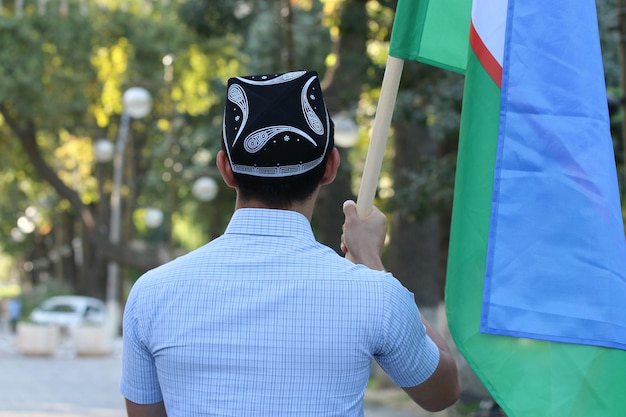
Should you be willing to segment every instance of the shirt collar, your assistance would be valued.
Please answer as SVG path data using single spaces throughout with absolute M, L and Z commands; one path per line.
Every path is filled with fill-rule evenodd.
M 313 240 L 315 240 L 310 223 L 306 217 L 302 214 L 291 210 L 248 208 L 240 208 L 235 211 L 225 231 L 225 234 L 239 234 L 294 237 L 304 237 Z

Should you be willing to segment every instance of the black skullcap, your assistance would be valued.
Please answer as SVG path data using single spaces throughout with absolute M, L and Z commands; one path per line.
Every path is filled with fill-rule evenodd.
M 330 131 L 330 119 L 323 98 L 317 72 L 312 71 L 300 71 L 279 74 L 238 77 L 229 79 L 223 126 L 223 140 L 233 172 L 260 177 L 286 177 L 304 173 L 319 165 L 332 146 Z

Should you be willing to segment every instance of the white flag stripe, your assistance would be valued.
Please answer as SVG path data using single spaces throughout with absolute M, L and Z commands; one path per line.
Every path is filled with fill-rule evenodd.
M 502 68 L 504 54 L 504 46 L 508 6 L 508 0 L 474 0 L 472 7 L 472 22 L 475 29 L 484 44 Z

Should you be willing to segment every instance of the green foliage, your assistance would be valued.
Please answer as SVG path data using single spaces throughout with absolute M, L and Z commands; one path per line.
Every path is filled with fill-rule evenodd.
M 79 122 L 84 122 L 89 101 L 93 99 L 95 74 L 89 64 L 91 48 L 92 28 L 85 16 L 79 15 L 70 15 L 63 19 L 50 19 L 39 15 L 26 18 L 4 17 L 0 18 L 0 44 L 4 45 L 0 50 L 0 60 L 12 64 L 0 66 L 0 103 L 10 110 L 11 117 L 23 127 L 27 121 L 34 119 L 38 125 L 46 129 L 56 130 L 64 126 L 72 126 Z M 80 33 L 75 32 L 80 27 Z
M 394 120 L 401 123 L 415 123 L 428 126 L 432 137 L 437 140 L 441 141 L 451 137 L 456 141 L 460 119 L 460 113 L 464 79 L 461 75 L 423 64 L 414 62 L 407 62 L 403 72 L 403 76 L 394 114 Z
M 49 232 L 51 219 L 57 218 L 59 212 L 71 213 L 76 210 L 65 201 L 59 202 L 52 189 L 28 162 L 20 145 L 21 135 L 36 134 L 38 150 L 58 178 L 80 196 L 83 204 L 93 208 L 102 200 L 107 203 L 111 180 L 111 166 L 102 169 L 105 195 L 98 195 L 95 167 L 91 146 L 93 141 L 102 137 L 116 139 L 122 106 L 122 92 L 129 87 L 138 85 L 147 88 L 152 95 L 153 107 L 150 115 L 141 121 L 132 121 L 129 149 L 134 156 L 128 159 L 123 193 L 131 213 L 135 204 L 176 209 L 168 200 L 168 190 L 174 187 L 176 202 L 195 201 L 189 190 L 197 172 L 193 159 L 200 146 L 215 151 L 219 146 L 222 106 L 225 79 L 241 70 L 241 37 L 231 34 L 223 38 L 201 39 L 179 20 L 173 3 L 169 11 L 157 8 L 148 11 L 135 7 L 125 10 L 114 6 L 104 7 L 92 4 L 85 15 L 73 9 L 65 15 L 58 14 L 50 2 L 47 14 L 39 15 L 34 8 L 26 8 L 22 17 L 10 13 L 0 16 L 0 60 L 11 65 L 0 65 L 0 183 L 5 197 L 0 202 L 0 232 L 5 238 L 0 243 L 0 250 L 14 254 L 27 251 L 31 241 L 13 242 L 8 239 L 18 219 L 29 205 L 35 206 L 43 215 Z M 165 65 L 164 56 L 170 56 L 174 60 Z
M 597 0 L 596 3 L 598 15 L 599 28 L 606 82 L 607 86 L 612 87 L 620 86 L 620 65 L 618 57 L 618 41 L 619 33 L 617 30 L 617 12 L 615 0 Z
M 244 52 L 249 58 L 248 72 L 253 73 L 263 73 L 280 72 L 292 70 L 311 69 L 317 70 L 322 76 L 325 71 L 325 61 L 331 50 L 330 32 L 327 26 L 322 25 L 323 16 L 320 3 L 315 2 L 315 6 L 307 10 L 293 6 L 291 28 L 287 31 L 288 23 L 284 21 L 274 2 L 260 2 L 255 7 L 255 17 L 246 33 Z M 295 68 L 289 68 L 284 59 L 288 55 L 293 55 Z
M 178 7 L 178 14 L 181 20 L 192 30 L 202 37 L 207 38 L 217 38 L 226 36 L 232 33 L 240 33 L 245 30 L 252 18 L 251 12 L 253 7 L 249 2 L 240 1 L 188 0 Z
M 35 128 L 39 148 L 57 175 L 79 195 L 84 203 L 95 205 L 110 193 L 110 166 L 104 167 L 104 196 L 98 195 L 89 143 L 101 137 L 116 138 L 125 88 L 138 85 L 148 88 L 154 101 L 151 114 L 141 121 L 133 121 L 125 190 L 130 214 L 138 207 L 155 207 L 175 213 L 171 227 L 174 245 L 189 250 L 220 231 L 232 209 L 234 196 L 221 182 L 218 197 L 210 206 L 198 202 L 190 191 L 194 180 L 204 174 L 218 179 L 213 158 L 220 148 L 222 107 L 226 79 L 234 75 L 311 68 L 325 75 L 327 66 L 339 61 L 338 39 L 364 18 L 359 12 L 340 14 L 346 7 L 366 4 L 367 32 L 362 35 L 367 51 L 358 91 L 343 87 L 352 107 L 356 112 L 362 139 L 349 156 L 358 178 L 367 149 L 367 132 L 374 117 L 386 56 L 395 1 L 302 0 L 292 1 L 291 27 L 280 10 L 284 3 L 273 0 L 170 0 L 168 8 L 164 2 L 150 2 L 153 9 L 145 10 L 143 1 L 99 0 L 90 3 L 86 15 L 73 10 L 64 16 L 51 9 L 41 17 L 32 6 L 20 18 L 10 13 L 0 16 L 0 93 L 0 147 L 0 234 L 8 237 L 27 206 L 38 206 L 46 224 L 70 210 L 68 203 L 60 201 L 51 188 L 30 166 L 17 139 L 20 133 Z M 403 178 L 391 178 L 393 151 L 388 152 L 382 176 L 389 179 L 391 190 L 387 210 L 408 212 L 417 220 L 449 207 L 452 194 L 454 164 L 464 77 L 418 63 L 406 62 L 394 115 L 394 123 L 425 125 L 442 158 L 420 160 L 406 170 Z M 619 70 L 614 0 L 601 0 L 598 6 L 607 85 L 619 93 Z M 18 243 L 3 239 L 0 249 L 16 254 L 26 249 L 27 242 Z M 356 59 L 343 50 L 343 65 L 356 65 Z M 293 56 L 293 68 L 288 68 L 286 56 Z M 164 56 L 173 58 L 172 64 L 164 65 Z M 151 237 L 164 240 L 162 233 Z M 393 137 L 387 149 L 393 148 Z
M 11 238 L 12 234 L 17 227 L 17 219 L 25 214 L 25 210 L 31 205 L 36 205 L 41 208 L 40 212 L 44 216 L 42 220 L 46 223 L 50 220 L 46 209 L 49 205 L 51 189 L 47 184 L 37 182 L 32 180 L 33 173 L 32 168 L 27 162 L 17 142 L 4 139 L 0 141 L 0 187 L 2 194 L 0 201 L 0 236 L 7 237 L 0 240 L 0 252 L 13 255 L 22 252 L 28 245 L 28 241 L 16 241 Z M 2 132 L 2 125 L 0 121 L 0 132 Z
M 456 155 L 448 155 L 437 159 L 429 158 L 423 158 L 416 162 L 413 170 L 405 171 L 405 178 L 396 178 L 396 181 L 406 184 L 402 187 L 396 187 L 394 193 L 387 201 L 385 208 L 391 212 L 396 212 L 409 219 L 418 223 L 433 214 L 445 212 L 451 208 L 453 192 Z

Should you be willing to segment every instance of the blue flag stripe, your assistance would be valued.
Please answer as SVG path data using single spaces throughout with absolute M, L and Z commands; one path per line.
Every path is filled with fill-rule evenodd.
M 626 270 L 626 247 L 609 122 L 595 6 L 593 1 L 556 0 L 552 2 L 510 2 L 503 76 L 500 126 L 481 328 L 486 333 L 613 347 L 626 349 Z

